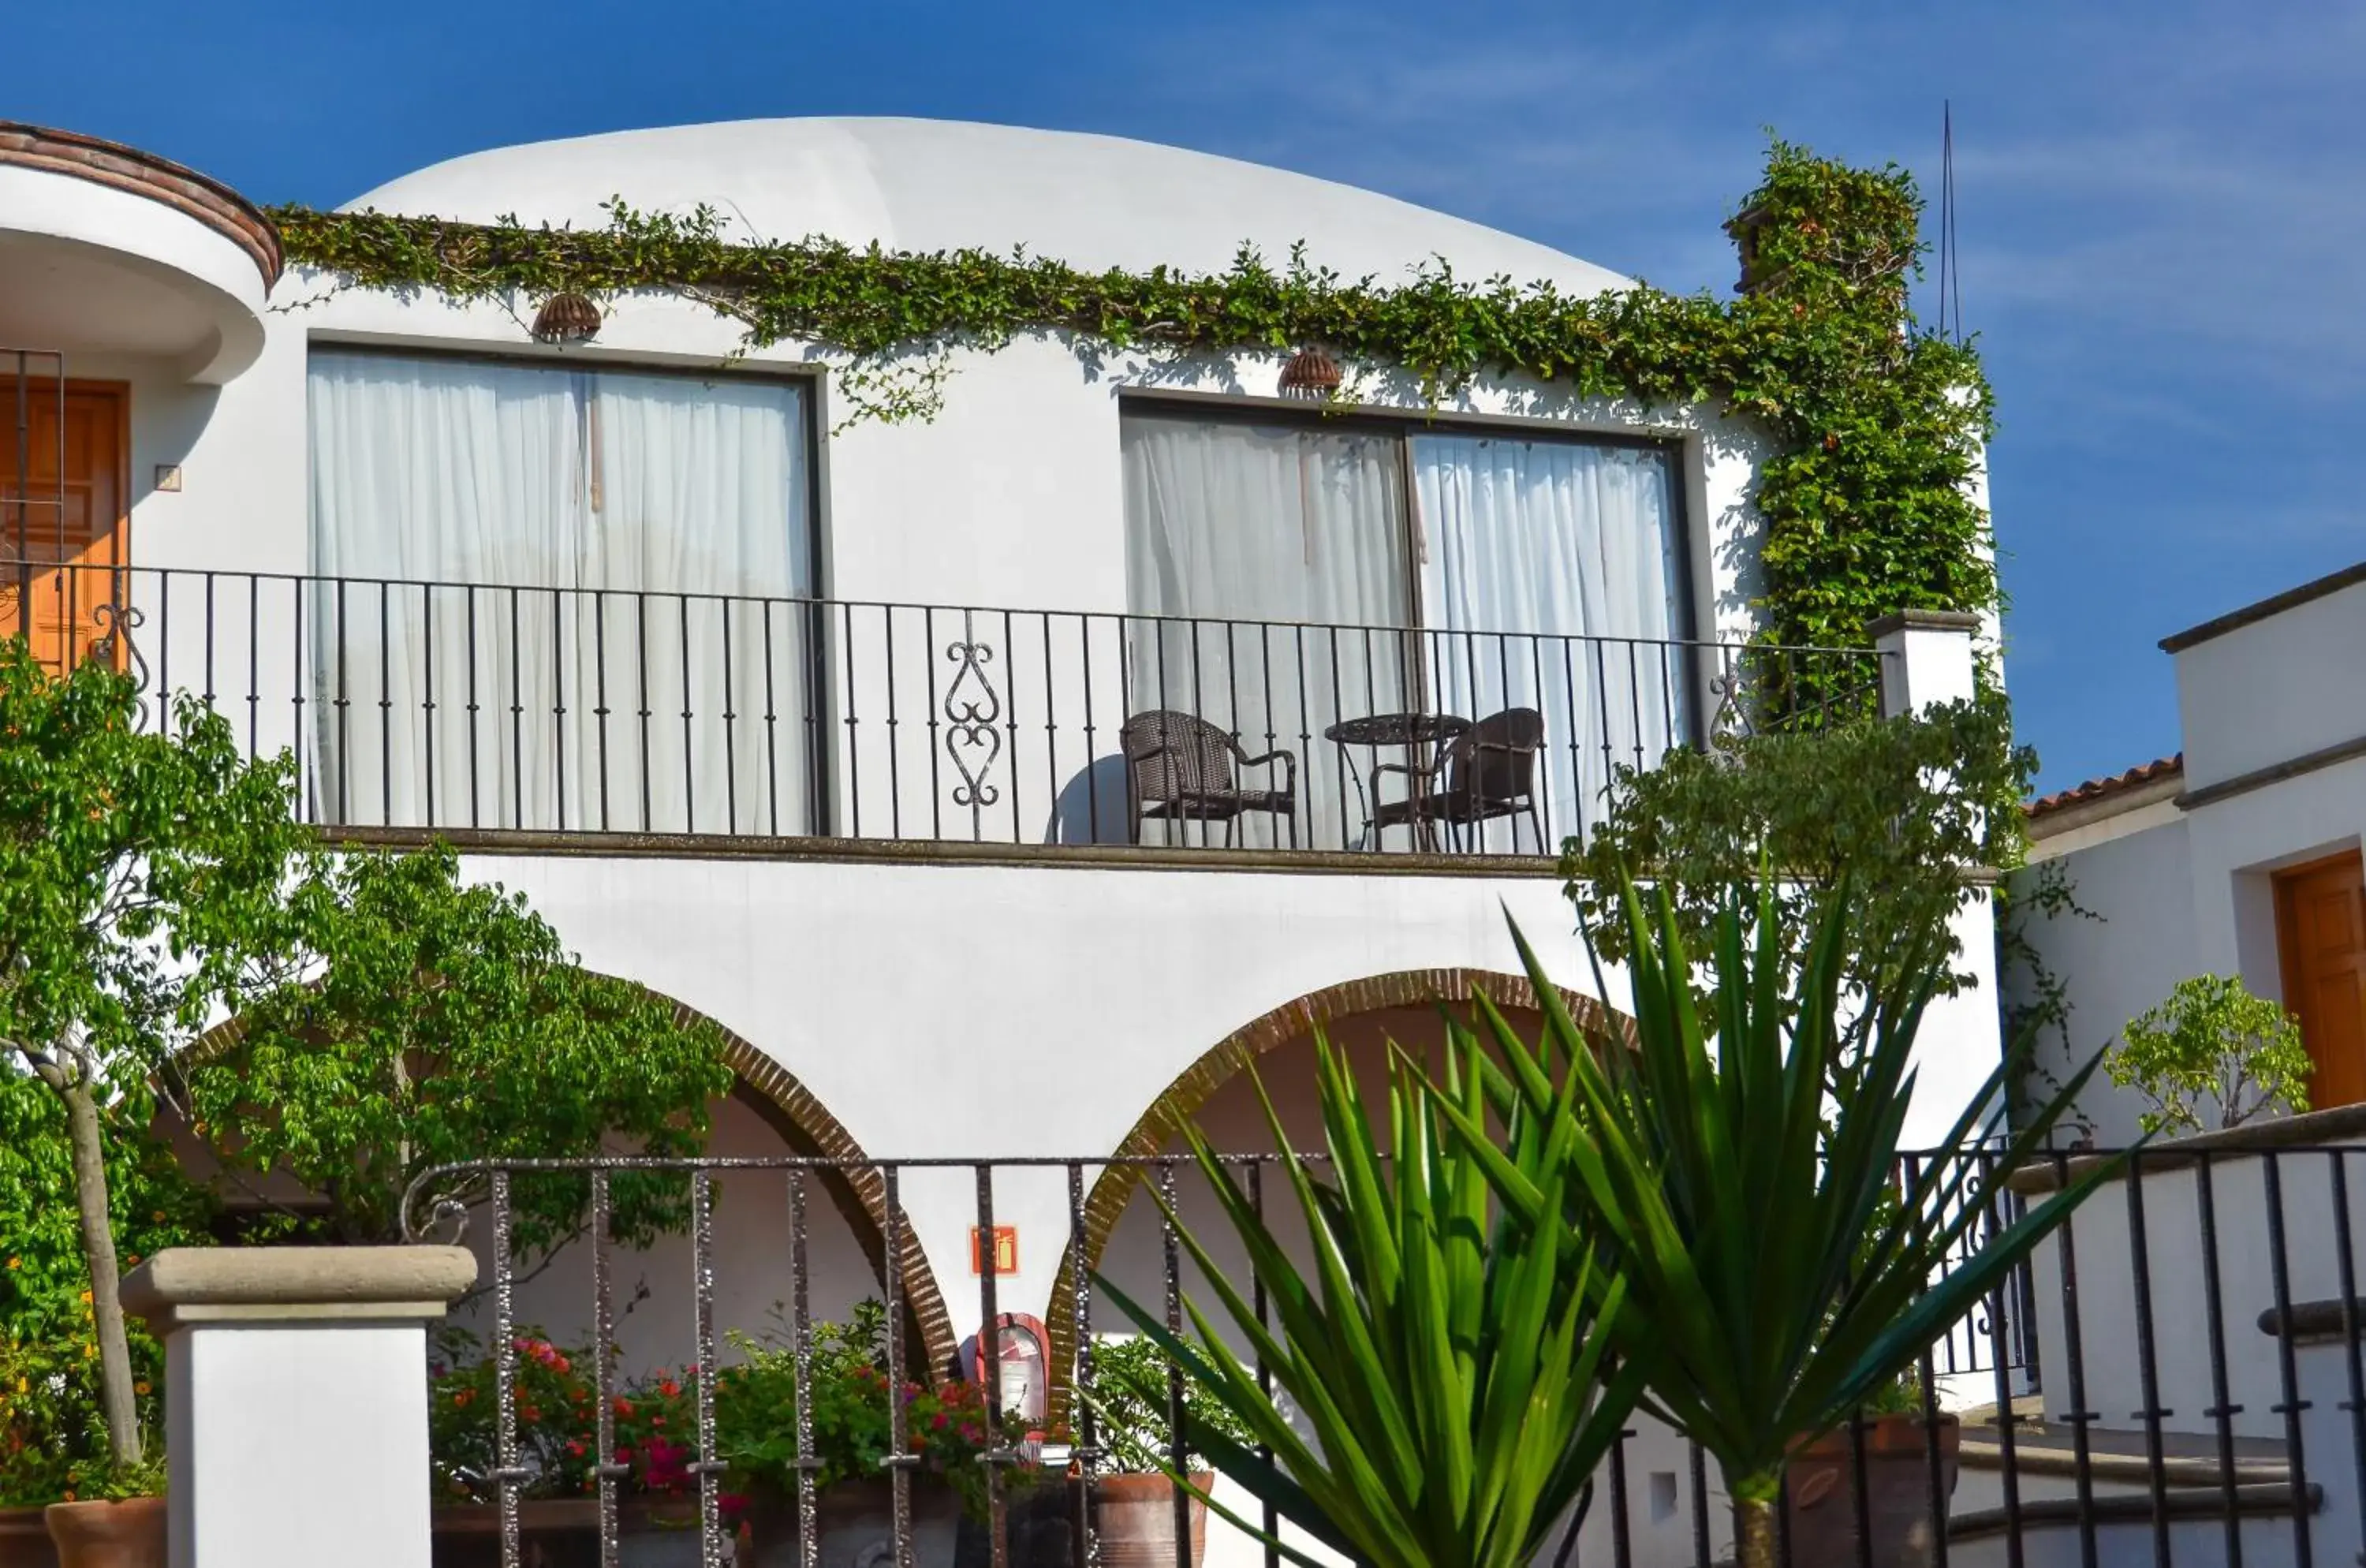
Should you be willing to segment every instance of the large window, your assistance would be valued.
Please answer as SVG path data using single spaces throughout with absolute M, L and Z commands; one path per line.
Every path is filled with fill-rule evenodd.
M 645 374 L 344 351 L 315 351 L 310 367 L 311 520 L 314 570 L 325 579 L 310 607 L 315 805 L 328 821 L 715 832 L 804 831 L 812 795 L 807 607 L 791 601 L 814 591 L 807 399 L 796 382 Z
M 1380 762 L 1424 769 L 1439 761 L 1437 746 L 1335 746 L 1324 733 L 1342 721 L 1407 711 L 1479 723 L 1511 710 L 1534 710 L 1543 737 L 1535 759 L 1535 810 L 1465 824 L 1464 847 L 1525 848 L 1583 829 L 1616 764 L 1647 766 L 1687 735 L 1688 667 L 1681 518 L 1671 452 L 1662 446 L 1327 421 L 1259 423 L 1189 412 L 1134 410 L 1122 423 L 1132 612 L 1151 618 L 1132 639 L 1129 699 L 1134 708 L 1188 709 L 1236 735 L 1249 750 L 1292 749 L 1306 776 L 1299 817 L 1316 845 L 1358 841 L 1380 803 L 1452 782 L 1369 772 Z

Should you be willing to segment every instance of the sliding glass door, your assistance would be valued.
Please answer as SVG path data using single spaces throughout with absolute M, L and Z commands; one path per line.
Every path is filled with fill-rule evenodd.
M 665 376 L 321 350 L 310 362 L 311 512 L 314 568 L 324 579 L 308 609 L 313 806 L 325 821 L 525 829 L 723 832 L 806 832 L 816 793 L 808 605 L 814 583 L 806 395 L 796 383 Z
M 1390 434 L 1161 416 L 1129 416 L 1121 424 L 1129 553 L 1128 696 L 1131 714 L 1177 713 L 1213 725 L 1249 756 L 1288 750 L 1296 767 L 1295 822 L 1300 843 L 1335 848 L 1361 829 L 1359 786 L 1323 732 L 1343 716 L 1398 711 L 1414 686 L 1401 445 Z M 1291 820 L 1272 810 L 1150 829 L 1144 834 L 1264 847 L 1290 841 Z M 1285 773 L 1263 766 L 1239 773 L 1245 786 L 1278 785 Z
M 1461 434 L 1418 434 L 1409 440 L 1422 544 L 1421 594 L 1433 702 L 1444 710 L 1478 716 L 1528 708 L 1543 717 L 1538 807 L 1548 837 L 1580 835 L 1599 815 L 1616 767 L 1649 768 L 1688 734 L 1690 662 L 1673 643 L 1684 637 L 1682 556 L 1671 460 L 1663 448 Z M 1483 848 L 1511 850 L 1515 830 L 1531 846 L 1525 816 L 1508 815 L 1476 824 Z
M 1509 777 L 1463 778 L 1459 795 L 1409 827 L 1425 847 L 1548 851 L 1597 818 L 1616 766 L 1649 767 L 1690 735 L 1681 511 L 1668 448 L 1572 438 L 1531 438 L 1322 420 L 1280 423 L 1198 414 L 1131 410 L 1122 423 L 1132 611 L 1146 618 L 1130 641 L 1129 699 L 1133 711 L 1180 709 L 1233 736 L 1245 752 L 1287 747 L 1304 781 L 1296 805 L 1301 841 L 1322 847 L 1372 843 L 1412 791 L 1457 795 L 1454 770 L 1384 773 L 1374 789 L 1372 768 L 1434 769 L 1445 754 L 1418 738 L 1368 746 L 1354 739 L 1358 720 L 1418 709 L 1434 731 L 1473 728 L 1491 749 L 1507 737 L 1526 748 Z M 1288 829 L 1253 813 L 1233 841 L 1286 842 Z M 1344 748 L 1324 737 L 1345 722 L 1352 743 Z

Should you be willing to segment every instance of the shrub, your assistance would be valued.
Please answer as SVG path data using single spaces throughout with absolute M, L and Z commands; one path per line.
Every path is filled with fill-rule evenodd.
M 894 1374 L 885 1353 L 885 1308 L 875 1300 L 858 1303 L 847 1324 L 814 1322 L 807 1371 L 817 1490 L 850 1482 L 885 1478 L 884 1461 L 891 1451 L 893 1400 L 904 1404 L 907 1451 L 920 1457 L 919 1473 L 939 1479 L 958 1493 L 971 1517 L 983 1520 L 987 1512 L 986 1454 L 993 1448 L 1012 1445 L 1026 1433 L 1013 1423 L 997 1437 L 990 1424 L 983 1390 L 972 1383 L 951 1380 L 931 1387 Z M 729 1465 L 733 1484 L 786 1502 L 797 1495 L 796 1359 L 794 1336 L 783 1325 L 761 1337 L 732 1336 L 740 1361 L 717 1371 L 716 1402 L 717 1454 Z M 1005 1495 L 1030 1488 L 1043 1476 L 1039 1464 L 1024 1462 L 1003 1469 Z
M 2115 1086 L 2134 1088 L 2152 1104 L 2140 1119 L 2146 1133 L 2205 1130 L 2198 1102 L 2206 1098 L 2218 1105 L 2218 1128 L 2231 1128 L 2259 1113 L 2304 1111 L 2310 1107 L 2305 1085 L 2313 1066 L 2293 1018 L 2280 1004 L 2250 994 L 2238 977 L 2204 975 L 2179 981 L 2163 1002 L 2129 1022 L 2106 1061 L 2105 1071 Z

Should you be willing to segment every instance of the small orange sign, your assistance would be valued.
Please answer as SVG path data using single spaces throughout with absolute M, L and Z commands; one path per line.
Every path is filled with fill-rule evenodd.
M 993 1228 L 992 1238 L 993 1272 L 997 1275 L 1015 1275 L 1019 1269 L 1017 1227 L 997 1225 Z M 985 1236 L 981 1227 L 971 1226 L 971 1266 L 973 1274 L 983 1274 L 985 1270 Z

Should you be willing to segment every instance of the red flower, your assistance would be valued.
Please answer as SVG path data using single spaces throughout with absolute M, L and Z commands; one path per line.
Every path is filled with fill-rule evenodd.
M 948 1426 L 948 1418 L 946 1415 L 941 1412 L 932 1417 L 930 1424 L 932 1429 L 941 1430 Z
M 581 1458 L 586 1451 L 585 1447 L 580 1441 L 571 1440 L 567 1444 L 567 1450 L 570 1457 Z
M 614 1403 L 615 1414 L 623 1417 L 630 1417 L 634 1413 L 633 1407 L 629 1400 L 619 1396 Z
M 659 1384 L 659 1392 L 664 1397 L 670 1398 L 677 1397 L 682 1393 L 680 1384 L 670 1380 L 664 1380 Z

